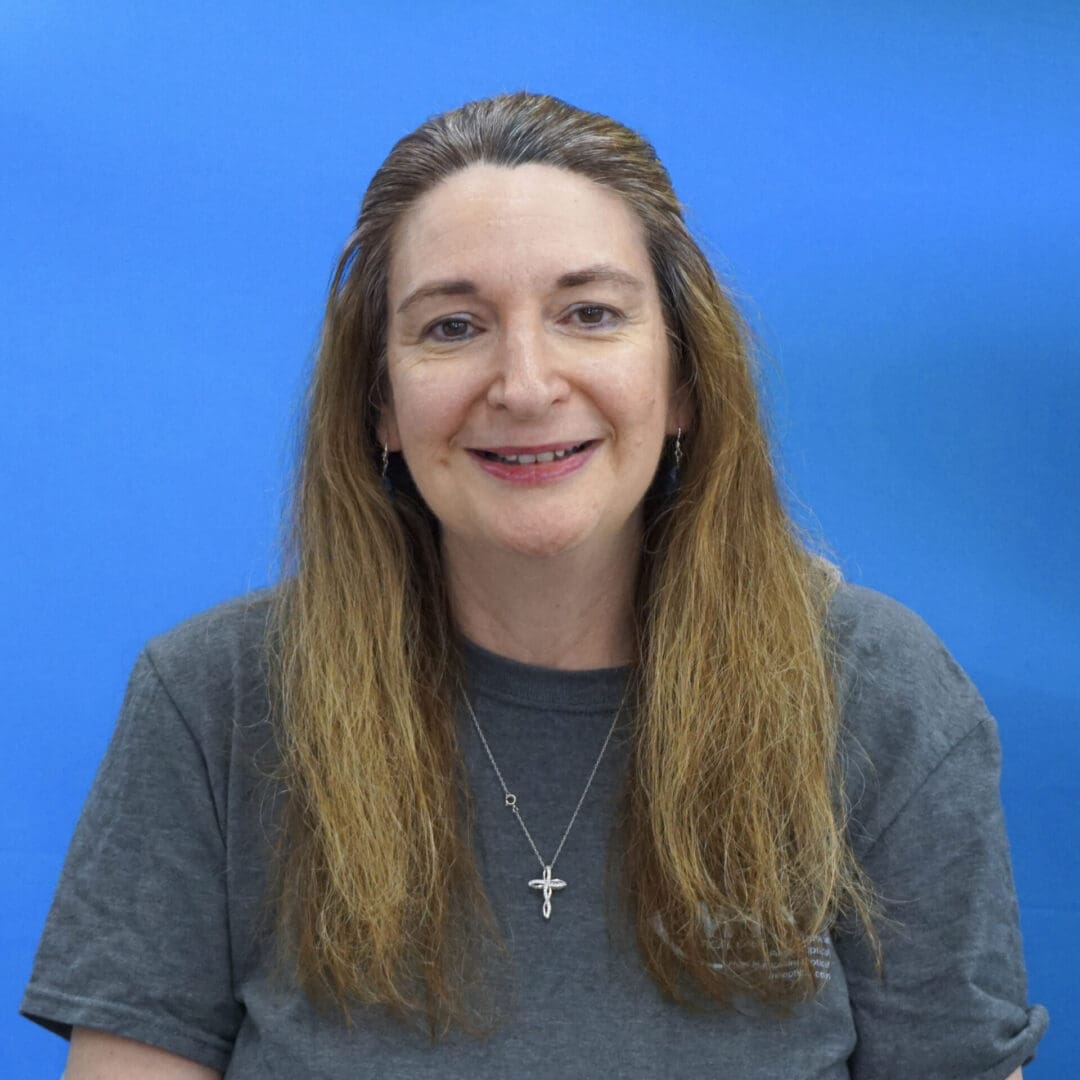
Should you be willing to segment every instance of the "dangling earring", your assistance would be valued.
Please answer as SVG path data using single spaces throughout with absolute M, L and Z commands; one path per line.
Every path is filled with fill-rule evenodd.
M 663 486 L 663 493 L 665 497 L 672 498 L 676 493 L 678 489 L 681 464 L 684 456 L 681 445 L 681 426 L 677 431 L 673 446 L 672 463 Z
M 390 498 L 394 497 L 394 486 L 388 472 L 389 458 L 388 444 L 384 443 L 382 448 L 381 467 L 381 477 L 384 488 Z

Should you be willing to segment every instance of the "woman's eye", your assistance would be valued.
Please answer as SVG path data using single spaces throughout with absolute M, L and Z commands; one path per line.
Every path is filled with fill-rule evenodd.
M 461 340 L 468 336 L 471 324 L 468 319 L 461 317 L 450 317 L 436 322 L 428 328 L 427 334 L 434 337 L 438 341 L 446 341 Z
M 615 312 L 606 306 L 589 304 L 578 307 L 572 310 L 571 317 L 576 319 L 580 325 L 592 327 L 608 327 L 617 317 Z

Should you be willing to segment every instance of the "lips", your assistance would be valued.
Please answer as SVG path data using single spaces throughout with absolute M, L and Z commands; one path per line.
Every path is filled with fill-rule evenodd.
M 587 440 L 583 442 L 567 442 L 534 446 L 503 446 L 495 448 L 469 449 L 469 454 L 488 476 L 517 485 L 533 486 L 556 481 L 579 470 L 591 459 L 601 440 Z

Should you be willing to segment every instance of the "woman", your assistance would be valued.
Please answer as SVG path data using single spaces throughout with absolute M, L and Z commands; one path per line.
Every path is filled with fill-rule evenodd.
M 514 94 L 474 103 L 431 120 L 396 146 L 371 183 L 332 287 L 300 471 L 291 572 L 277 589 L 222 606 L 149 643 L 133 674 L 120 723 L 73 843 L 22 1010 L 72 1039 L 67 1077 L 638 1076 L 1017 1077 L 1048 1022 L 1043 1008 L 1029 1007 L 998 789 L 996 727 L 964 674 L 916 617 L 879 595 L 846 586 L 797 542 L 776 493 L 740 320 L 687 231 L 668 177 L 648 143 L 619 124 L 540 95 Z

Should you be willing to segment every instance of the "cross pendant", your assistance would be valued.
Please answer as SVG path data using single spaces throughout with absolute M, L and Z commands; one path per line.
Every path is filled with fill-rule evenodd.
M 552 908 L 551 902 L 552 890 L 566 888 L 566 882 L 560 879 L 552 877 L 552 865 L 545 865 L 543 877 L 529 881 L 529 888 L 542 890 L 543 899 L 542 911 L 544 919 L 550 919 Z

